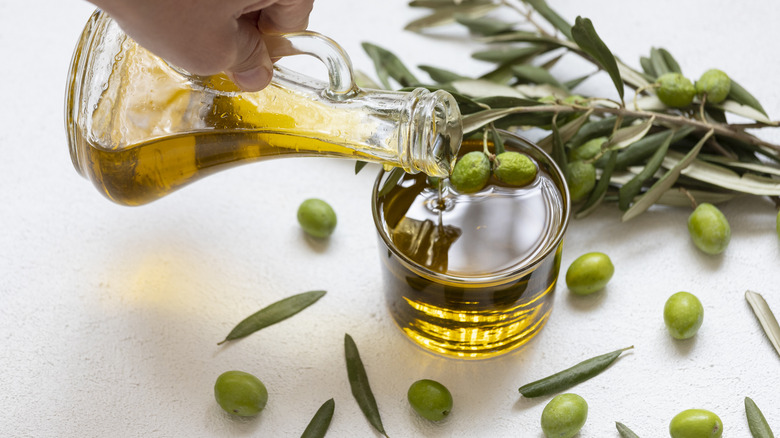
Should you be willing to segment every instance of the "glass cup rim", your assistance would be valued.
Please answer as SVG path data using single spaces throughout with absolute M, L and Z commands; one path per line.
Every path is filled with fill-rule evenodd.
M 376 230 L 384 245 L 405 268 L 427 279 L 438 283 L 456 285 L 467 287 L 474 286 L 482 287 L 502 284 L 525 275 L 534 269 L 552 253 L 556 252 L 562 241 L 568 226 L 571 206 L 570 195 L 563 172 L 550 155 L 534 143 L 520 136 L 505 130 L 498 130 L 502 137 L 506 137 L 532 150 L 542 158 L 546 167 L 556 181 L 561 194 L 564 199 L 563 206 L 562 222 L 553 239 L 548 242 L 546 247 L 528 262 L 483 275 L 471 275 L 473 276 L 444 274 L 432 270 L 420 265 L 399 251 L 392 242 L 382 221 L 377 200 L 377 196 L 383 177 L 387 172 L 383 169 L 379 171 L 372 190 L 372 215 Z

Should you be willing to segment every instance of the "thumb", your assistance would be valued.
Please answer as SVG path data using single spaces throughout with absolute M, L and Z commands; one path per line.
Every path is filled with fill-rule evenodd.
M 255 20 L 250 20 L 243 17 L 238 20 L 238 26 L 235 62 L 227 71 L 232 80 L 242 89 L 246 91 L 258 91 L 266 87 L 271 81 L 273 74 L 273 65 L 266 46 Z

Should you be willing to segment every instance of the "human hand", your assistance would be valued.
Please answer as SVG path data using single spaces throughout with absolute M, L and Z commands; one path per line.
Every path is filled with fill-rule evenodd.
M 142 46 L 169 62 L 194 74 L 209 75 L 224 72 L 240 87 L 247 91 L 257 91 L 268 85 L 273 73 L 271 60 L 262 34 L 305 30 L 314 0 L 89 0 L 109 14 L 127 34 Z

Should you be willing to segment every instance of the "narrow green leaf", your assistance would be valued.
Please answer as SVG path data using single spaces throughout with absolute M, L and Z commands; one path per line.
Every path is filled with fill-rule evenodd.
M 747 173 L 741 176 L 735 172 L 722 166 L 706 162 L 700 159 L 695 159 L 687 168 L 683 170 L 682 175 L 703 182 L 719 187 L 739 192 L 756 195 L 775 196 L 780 196 L 780 180 L 758 176 L 751 173 Z M 671 151 L 665 157 L 663 167 L 670 168 L 682 159 L 682 154 Z
M 431 14 L 415 20 L 407 24 L 404 29 L 410 31 L 418 32 L 428 28 L 454 23 L 457 16 L 466 17 L 476 17 L 484 15 L 501 5 L 491 2 L 463 2 L 460 4 L 455 4 L 436 8 Z
M 728 98 L 733 100 L 739 103 L 753 108 L 766 116 L 768 115 L 757 99 L 743 87 L 732 79 Z
M 616 422 L 616 427 L 621 437 L 622 438 L 639 438 L 638 435 L 637 435 L 626 426 L 620 422 Z
M 703 146 L 713 133 L 712 129 L 704 136 L 699 141 L 685 156 L 684 158 L 666 172 L 657 182 L 652 185 L 650 189 L 629 208 L 623 215 L 621 221 L 627 221 L 637 216 L 648 209 L 652 205 L 667 191 L 671 188 L 678 178 L 683 169 L 687 167 L 696 157 Z
M 493 43 L 510 42 L 542 43 L 556 47 L 565 47 L 566 45 L 559 40 L 532 32 L 518 30 L 489 36 L 479 37 L 478 41 L 489 44 Z
M 665 60 L 661 52 L 656 48 L 651 48 L 650 55 L 650 61 L 657 76 L 661 76 L 671 71 L 667 65 Z
M 589 118 L 593 110 L 589 110 L 588 112 L 568 122 L 558 129 L 558 134 L 562 143 L 565 144 L 571 140 L 577 133 Z M 545 151 L 550 151 L 551 149 L 553 138 L 552 133 L 546 137 L 538 141 L 537 145 Z
M 665 139 L 666 132 L 659 132 L 647 136 L 633 143 L 620 151 L 615 168 L 621 170 L 633 165 L 640 163 L 652 155 L 655 150 L 662 144 Z M 694 127 L 686 126 L 676 131 L 672 140 L 673 144 L 685 137 L 694 131 Z
M 614 149 L 622 149 L 640 140 L 646 136 L 655 121 L 655 116 L 651 117 L 651 118 L 635 124 L 619 129 L 611 135 L 608 141 L 604 146 L 605 148 Z
M 383 435 L 387 436 L 383 426 L 376 401 L 370 387 L 368 378 L 356 345 L 350 334 L 345 334 L 345 356 L 349 381 L 352 393 L 360 408 L 372 426 Z
M 752 106 L 740 103 L 735 100 L 728 99 L 715 106 L 718 109 L 765 124 L 776 126 L 777 122 L 772 121 L 762 110 L 759 110 Z
M 615 167 L 618 152 L 615 150 L 607 152 L 607 163 L 604 168 L 599 180 L 586 201 L 575 214 L 575 218 L 581 218 L 586 216 L 592 212 L 603 201 L 610 183 Z
M 241 321 L 227 336 L 224 340 L 218 343 L 218 346 L 225 342 L 241 338 L 249 335 L 257 331 L 284 320 L 298 313 L 314 303 L 327 293 L 323 290 L 317 290 L 302 293 L 280 300 L 260 310 Z
M 499 63 L 518 63 L 549 50 L 549 46 L 539 45 L 530 45 L 522 47 L 508 46 L 500 48 L 474 52 L 471 56 L 475 59 L 488 62 Z
M 505 152 L 504 142 L 501 136 L 497 130 L 494 125 L 491 124 L 490 127 L 491 135 L 493 142 L 495 156 Z
M 324 403 L 318 410 L 302 434 L 301 438 L 323 438 L 326 434 L 332 419 L 335 407 L 334 399 L 331 398 Z
M 737 196 L 732 192 L 720 192 L 691 189 L 686 189 L 685 193 L 678 189 L 673 188 L 666 191 L 656 202 L 656 204 L 677 207 L 685 207 L 690 208 L 691 204 L 689 195 L 695 199 L 700 203 L 706 202 L 715 205 L 734 199 Z
M 505 85 L 514 79 L 514 75 L 511 68 L 512 66 L 512 62 L 498 65 L 496 68 L 478 77 L 478 80 L 482 80 Z
M 644 183 L 654 175 L 662 165 L 664 158 L 672 140 L 674 132 L 669 130 L 664 141 L 651 157 L 640 173 L 635 176 L 632 180 L 622 186 L 619 191 L 619 200 L 618 205 L 621 210 L 626 211 L 635 198 L 639 193 Z
M 648 87 L 655 79 L 644 75 L 628 66 L 617 58 L 616 61 L 618 70 L 623 81 L 628 84 L 636 88 Z
M 753 438 L 774 438 L 774 435 L 762 412 L 751 398 L 745 397 L 744 403 L 749 427 Z
M 567 39 L 572 40 L 572 26 L 548 5 L 545 0 L 524 0 L 527 4 L 531 5 L 534 9 L 552 25 L 562 33 Z
M 571 34 L 575 42 L 603 68 L 609 75 L 612 80 L 622 101 L 624 95 L 624 84 L 615 57 L 598 35 L 595 30 L 590 19 L 584 18 L 578 16 L 575 21 L 575 25 L 571 29 Z
M 446 83 L 462 79 L 467 79 L 466 77 L 456 73 L 450 71 L 435 67 L 424 65 L 422 65 L 417 67 L 426 72 L 430 76 L 432 80 L 438 83 Z
M 382 83 L 387 89 L 391 89 L 388 78 L 396 80 L 402 87 L 412 86 L 420 83 L 395 54 L 379 46 L 367 42 L 363 42 L 362 47 L 372 60 L 374 64 L 379 78 Z
M 625 351 L 634 347 L 632 346 L 585 360 L 569 368 L 544 378 L 522 386 L 518 389 L 522 395 L 529 398 L 551 394 L 565 390 L 598 375 L 606 369 Z
M 706 161 L 730 167 L 749 170 L 761 174 L 768 174 L 780 176 L 780 168 L 756 163 L 748 163 L 725 157 L 719 156 L 710 156 L 702 159 L 706 159 Z
M 747 290 L 745 293 L 745 297 L 752 309 L 769 340 L 774 347 L 778 354 L 780 354 L 780 326 L 777 321 L 777 320 L 762 295 L 754 291 Z
M 617 118 L 616 116 L 611 116 L 603 119 L 593 120 L 588 120 L 571 140 L 570 139 L 569 145 L 571 148 L 575 148 L 594 138 L 610 135 L 615 125 Z M 622 120 L 623 124 L 631 123 L 633 119 L 627 118 Z
M 355 166 L 355 174 L 357 175 L 368 163 L 369 162 L 361 161 L 356 161 Z
M 523 98 L 527 97 L 515 89 L 511 87 L 485 80 L 477 79 L 456 80 L 450 84 L 458 92 L 473 98 L 492 97 L 498 96 L 518 98 Z
M 560 88 L 566 90 L 566 87 L 562 84 L 547 70 L 543 68 L 527 64 L 520 64 L 512 67 L 512 70 L 516 77 L 529 82 L 540 84 L 549 84 Z
M 659 76 L 654 69 L 652 61 L 647 57 L 640 57 L 640 65 L 645 73 L 646 74 L 651 77 L 656 78 Z
M 571 90 L 575 88 L 581 84 L 583 82 L 593 76 L 595 72 L 593 73 L 586 74 L 577 78 L 571 79 L 563 83 L 563 84 L 565 88 Z
M 480 17 L 473 17 L 458 15 L 456 15 L 455 19 L 460 24 L 468 28 L 470 32 L 480 35 L 491 36 L 509 31 L 514 27 L 514 23 L 503 22 L 503 21 L 492 18 Z
M 669 71 L 678 73 L 682 74 L 681 67 L 671 54 L 670 52 L 663 48 L 659 48 L 658 50 L 664 60 L 665 64 L 669 70 Z
M 382 186 L 377 194 L 378 198 L 387 195 L 397 184 L 400 179 L 406 172 L 401 168 L 395 167 L 390 171 Z
M 567 161 L 567 155 L 565 150 L 564 143 L 561 137 L 557 122 L 557 114 L 553 117 L 552 124 L 552 147 L 551 156 L 563 173 L 566 180 L 570 178 Z

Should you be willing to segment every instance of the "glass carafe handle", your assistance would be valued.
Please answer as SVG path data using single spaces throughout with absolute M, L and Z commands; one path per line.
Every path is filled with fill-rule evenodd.
M 323 93 L 331 99 L 341 101 L 355 96 L 359 91 L 354 80 L 352 66 L 349 56 L 335 41 L 319 33 L 310 31 L 297 32 L 269 35 L 263 37 L 272 60 L 287 56 L 303 54 L 313 56 L 319 60 L 326 66 L 329 78 L 329 86 Z

